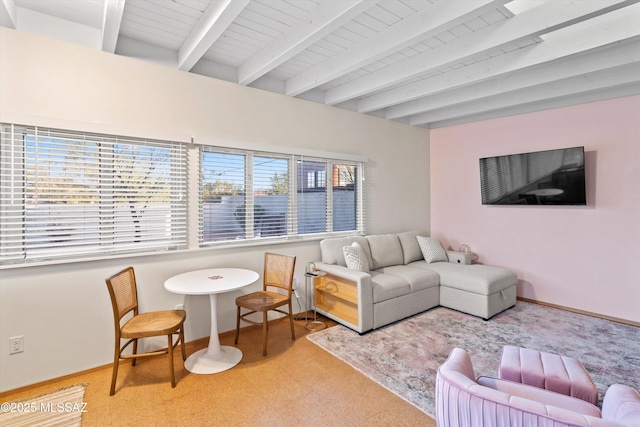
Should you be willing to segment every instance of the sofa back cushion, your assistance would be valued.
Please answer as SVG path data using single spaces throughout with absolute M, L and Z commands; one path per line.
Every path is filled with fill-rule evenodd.
M 400 233 L 398 235 L 402 248 L 403 253 L 404 265 L 406 265 L 412 262 L 418 261 L 423 259 L 423 254 L 416 238 L 416 236 L 429 236 L 428 232 L 424 231 L 410 231 L 406 232 Z
M 322 262 L 328 264 L 339 265 L 345 267 L 347 266 L 343 250 L 343 247 L 350 246 L 353 242 L 357 242 L 362 248 L 367 257 L 368 265 L 372 267 L 372 262 L 371 253 L 368 240 L 364 237 L 360 236 L 348 236 L 350 237 L 338 238 L 331 238 L 322 240 L 320 243 Z
M 376 270 L 380 268 L 396 265 L 403 265 L 404 261 L 403 257 L 403 253 L 399 238 L 396 234 L 386 234 L 382 235 L 375 235 L 367 236 L 366 239 L 368 240 L 371 254 L 372 262 L 370 266 L 372 270 Z

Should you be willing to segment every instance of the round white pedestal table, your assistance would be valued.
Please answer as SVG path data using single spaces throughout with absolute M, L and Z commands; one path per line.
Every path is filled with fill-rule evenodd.
M 242 358 L 242 351 L 235 347 L 220 345 L 217 322 L 217 294 L 233 291 L 256 282 L 259 278 L 259 274 L 251 270 L 234 268 L 211 268 L 183 273 L 172 277 L 165 281 L 164 287 L 169 292 L 187 295 L 209 295 L 211 315 L 211 330 L 209 344 L 207 348 L 198 351 L 189 356 L 185 362 L 185 368 L 192 373 L 201 374 L 209 374 L 221 372 L 229 369 L 238 364 Z

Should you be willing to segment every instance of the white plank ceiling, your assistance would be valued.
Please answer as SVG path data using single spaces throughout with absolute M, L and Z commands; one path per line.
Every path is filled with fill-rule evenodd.
M 210 0 L 0 0 L 0 25 L 87 44 L 115 54 L 141 58 L 190 72 L 419 126 L 438 127 L 640 93 L 640 0 Z M 88 35 L 96 33 L 95 43 Z

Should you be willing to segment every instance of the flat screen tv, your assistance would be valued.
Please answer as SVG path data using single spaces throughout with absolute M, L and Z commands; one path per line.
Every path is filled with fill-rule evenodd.
M 482 205 L 586 205 L 584 147 L 571 147 L 567 148 L 483 158 L 480 159 L 481 189 Z

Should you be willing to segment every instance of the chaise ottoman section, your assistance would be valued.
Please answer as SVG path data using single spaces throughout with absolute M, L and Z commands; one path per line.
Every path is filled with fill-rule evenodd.
M 488 319 L 516 304 L 516 294 L 517 276 L 514 272 L 501 268 L 483 265 L 464 265 L 445 262 L 426 263 L 426 261 L 416 261 L 408 266 L 432 270 L 440 275 L 440 305 L 446 307 L 483 318 Z
M 597 406 L 598 395 L 597 389 L 590 376 L 580 361 L 570 357 L 543 352 L 536 350 L 511 346 L 503 346 L 499 369 L 499 378 L 530 385 L 581 399 Z

